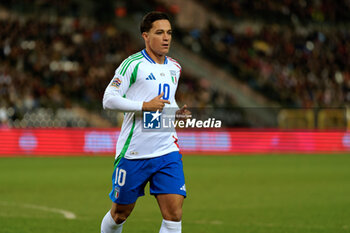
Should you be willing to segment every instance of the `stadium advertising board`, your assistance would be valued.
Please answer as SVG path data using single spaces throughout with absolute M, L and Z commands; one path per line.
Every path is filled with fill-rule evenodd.
M 275 153 L 327 153 L 350 152 L 350 133 L 346 131 L 309 131 L 305 132 L 295 131 L 280 131 L 276 130 L 262 131 L 242 130 L 212 131 L 204 131 L 188 130 L 178 132 L 179 141 L 178 142 L 182 153 L 187 154 L 193 153 L 224 154 Z M 0 129 L 0 156 L 35 155 L 60 155 L 64 156 L 75 155 L 109 155 L 115 153 L 115 147 L 117 138 L 121 129 L 62 128 L 54 129 L 34 128 L 36 129 Z

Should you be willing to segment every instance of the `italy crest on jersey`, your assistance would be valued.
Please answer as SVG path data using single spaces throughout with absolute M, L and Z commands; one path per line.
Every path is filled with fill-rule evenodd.
M 177 85 L 175 84 L 177 84 L 176 71 L 172 70 L 170 70 L 170 73 L 173 84 Z
M 120 192 L 120 190 L 117 186 L 114 191 L 114 195 L 115 199 L 118 199 Z

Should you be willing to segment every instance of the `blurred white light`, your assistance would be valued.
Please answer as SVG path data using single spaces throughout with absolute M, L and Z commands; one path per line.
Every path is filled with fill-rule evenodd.
M 35 41 L 29 41 L 27 47 L 28 45 L 28 49 L 32 50 L 35 49 L 36 44 Z
M 50 64 L 50 68 L 52 71 L 56 71 L 59 70 L 59 63 L 56 61 L 52 61 Z
M 27 48 L 27 41 L 22 41 L 20 45 L 22 49 L 26 50 Z
M 69 61 L 67 61 L 63 63 L 63 70 L 67 72 L 71 71 L 73 68 L 73 63 Z
M 312 51 L 314 49 L 314 45 L 313 42 L 309 41 L 307 41 L 306 44 L 306 48 L 310 51 Z
M 0 121 L 3 121 L 7 120 L 8 116 L 7 118 L 8 114 L 7 116 L 7 112 L 4 108 L 0 108 Z
M 343 77 L 342 73 L 339 71 L 338 70 L 335 74 L 335 78 L 336 82 L 340 84 L 343 83 L 344 80 Z
M 10 54 L 11 52 L 11 48 L 7 43 L 4 48 L 4 53 L 6 56 Z
M 52 61 L 50 64 L 50 69 L 53 71 L 63 71 L 68 72 L 76 70 L 79 68 L 79 64 L 77 62 L 67 61 Z
M 32 50 L 34 49 L 36 45 L 35 41 L 22 41 L 20 45 L 22 49 L 27 50 Z

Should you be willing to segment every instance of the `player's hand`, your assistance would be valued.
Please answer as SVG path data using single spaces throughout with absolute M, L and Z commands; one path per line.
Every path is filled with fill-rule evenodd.
M 162 99 L 160 98 L 162 98 L 164 94 L 162 91 L 162 93 L 151 100 L 152 101 L 147 102 L 143 102 L 142 110 L 145 111 L 158 111 L 156 110 L 162 111 L 165 105 L 166 104 L 170 104 L 170 101 Z
M 187 105 L 185 104 L 182 108 L 177 111 L 176 110 L 176 114 L 175 116 L 176 120 L 183 120 L 190 119 L 192 117 L 191 112 L 187 109 Z

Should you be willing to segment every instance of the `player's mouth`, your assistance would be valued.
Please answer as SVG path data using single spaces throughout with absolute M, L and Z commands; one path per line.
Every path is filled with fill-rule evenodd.
M 169 46 L 169 44 L 162 44 L 163 49 L 164 48 L 168 48 Z

